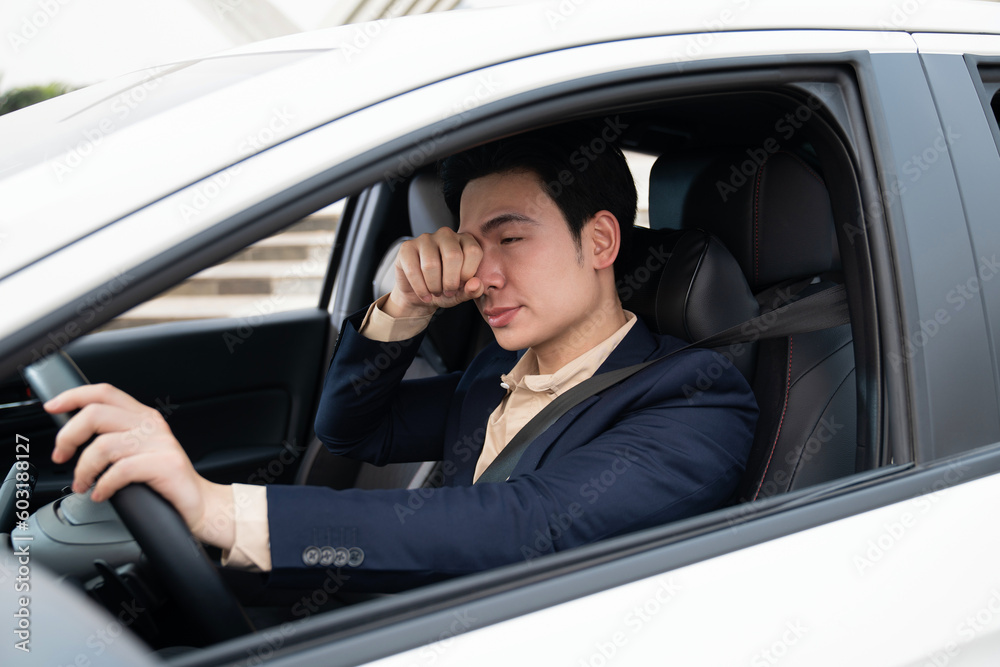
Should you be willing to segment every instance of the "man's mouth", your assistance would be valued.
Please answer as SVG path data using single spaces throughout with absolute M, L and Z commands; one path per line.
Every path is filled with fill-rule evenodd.
M 514 318 L 521 307 L 517 306 L 506 308 L 494 308 L 484 309 L 482 313 L 490 327 L 495 328 L 500 328 L 508 325 Z

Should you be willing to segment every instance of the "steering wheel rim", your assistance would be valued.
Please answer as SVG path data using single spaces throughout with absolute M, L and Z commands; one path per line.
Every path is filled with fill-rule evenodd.
M 122 488 L 109 499 L 125 527 L 132 535 L 173 598 L 192 622 L 197 633 L 208 643 L 219 642 L 254 632 L 254 628 L 239 602 L 225 584 L 201 544 L 193 535 L 176 509 L 148 485 L 135 483 Z M 24 379 L 41 400 L 45 401 L 67 389 L 86 384 L 87 380 L 67 353 L 60 351 L 28 366 L 22 372 Z M 67 419 L 57 420 L 60 427 Z M 92 502 L 88 496 L 84 502 Z

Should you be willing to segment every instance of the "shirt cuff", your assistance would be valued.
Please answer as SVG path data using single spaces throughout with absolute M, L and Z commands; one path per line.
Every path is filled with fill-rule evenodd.
M 269 543 L 269 529 L 267 511 L 266 487 L 258 485 L 232 484 L 234 508 L 235 538 L 232 550 L 223 550 L 221 562 L 224 566 L 256 572 L 270 572 L 272 565 Z
M 381 342 L 395 342 L 412 338 L 424 330 L 431 319 L 432 315 L 416 317 L 395 318 L 385 313 L 382 308 L 389 296 L 384 294 L 370 306 L 358 331 L 362 335 L 369 339 Z

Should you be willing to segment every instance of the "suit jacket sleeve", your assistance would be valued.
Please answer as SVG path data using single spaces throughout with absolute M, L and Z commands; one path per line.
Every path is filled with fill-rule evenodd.
M 460 377 L 458 373 L 418 380 L 401 381 L 418 350 L 423 335 L 395 342 L 381 342 L 369 339 L 357 332 L 364 313 L 357 313 L 345 322 L 323 386 L 315 423 L 315 433 L 331 452 L 379 465 L 400 462 L 441 460 L 449 404 Z
M 718 354 L 704 350 L 690 350 L 677 355 L 666 367 L 643 371 L 564 416 L 553 428 L 559 431 L 558 441 L 534 469 L 513 475 L 506 483 L 428 489 L 363 491 L 300 487 L 268 487 L 268 500 L 273 568 L 270 581 L 278 585 L 312 585 L 327 572 L 320 566 L 306 567 L 302 556 L 307 546 L 354 548 L 364 559 L 337 571 L 338 585 L 360 589 L 402 588 L 524 560 L 714 509 L 729 499 L 744 468 L 753 436 L 757 408 L 745 379 L 730 365 L 707 389 L 691 392 L 708 368 L 720 368 Z

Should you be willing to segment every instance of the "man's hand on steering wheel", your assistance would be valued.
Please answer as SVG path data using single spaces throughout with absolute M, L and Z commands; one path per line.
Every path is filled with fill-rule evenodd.
M 80 409 L 57 434 L 52 460 L 57 463 L 69 461 L 79 447 L 95 436 L 94 440 L 81 454 L 74 473 L 73 492 L 84 493 L 101 473 L 90 497 L 95 501 L 103 501 L 131 482 L 145 482 L 175 507 L 195 537 L 202 542 L 226 549 L 231 548 L 235 539 L 231 487 L 210 482 L 197 473 L 163 417 L 156 409 L 144 405 L 122 391 L 108 384 L 83 385 L 67 390 L 45 403 L 44 410 L 54 414 Z

